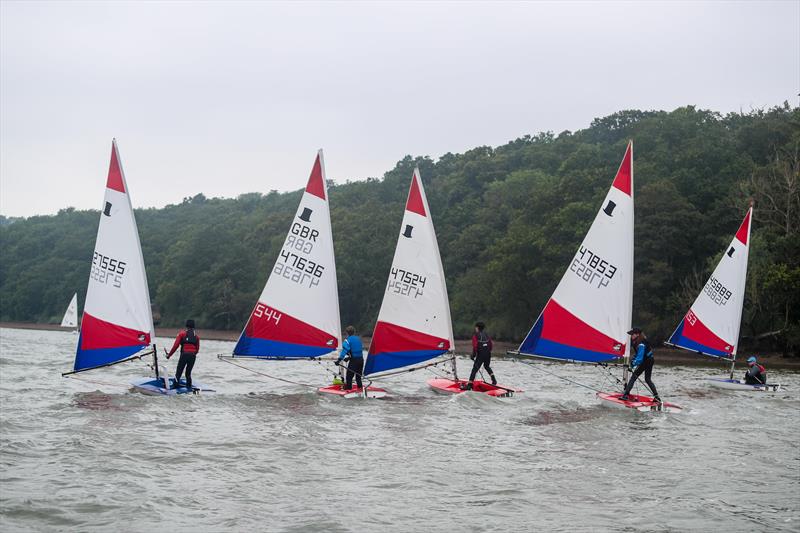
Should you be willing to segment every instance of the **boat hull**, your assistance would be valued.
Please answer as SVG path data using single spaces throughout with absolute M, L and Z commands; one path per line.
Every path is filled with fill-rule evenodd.
M 776 392 L 782 390 L 781 385 L 776 383 L 770 383 L 762 385 L 749 385 L 740 380 L 733 379 L 707 378 L 708 384 L 713 387 L 729 390 L 746 391 L 753 391 Z
M 188 388 L 184 379 L 181 379 L 179 385 L 175 387 L 175 377 L 168 377 L 169 388 L 165 388 L 164 383 L 164 378 L 145 377 L 132 381 L 131 384 L 135 391 L 145 394 L 152 395 L 164 395 L 166 396 L 192 394 L 205 394 L 217 392 L 198 381 L 193 381 L 191 390 Z
M 652 397 L 641 395 L 629 394 L 629 400 L 621 400 L 622 393 L 612 393 L 598 392 L 597 397 L 601 399 L 604 405 L 612 408 L 629 409 L 642 412 L 658 411 L 669 412 L 681 412 L 682 408 L 675 404 L 668 402 L 656 402 Z
M 388 394 L 386 390 L 376 387 L 368 386 L 365 393 L 364 388 L 354 387 L 350 389 L 343 389 L 341 385 L 330 385 L 332 386 L 318 388 L 318 392 L 324 394 L 328 394 L 349 399 L 356 398 L 383 398 Z
M 464 387 L 466 387 L 468 380 L 455 380 L 444 378 L 431 378 L 427 383 L 435 392 L 445 394 L 458 394 L 469 391 Z M 523 392 L 523 390 L 504 386 L 496 386 L 477 379 L 473 384 L 472 392 L 483 393 L 489 396 L 498 397 L 510 397 L 517 393 Z

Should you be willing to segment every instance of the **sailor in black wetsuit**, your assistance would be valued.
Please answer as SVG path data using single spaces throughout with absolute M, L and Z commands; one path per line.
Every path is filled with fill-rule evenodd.
M 757 363 L 757 359 L 754 355 L 748 358 L 747 363 L 749 368 L 744 377 L 745 384 L 752 385 L 761 385 L 766 384 L 767 380 L 766 371 L 765 367 Z
M 180 358 L 176 369 L 175 382 L 175 388 L 179 387 L 181 376 L 185 367 L 186 387 L 191 390 L 193 389 L 191 376 L 193 367 L 196 361 L 196 357 L 199 351 L 200 344 L 200 340 L 195 330 L 195 321 L 189 318 L 186 322 L 186 329 L 179 332 L 173 345 L 167 356 L 168 360 L 180 347 Z
M 483 366 L 489 374 L 493 385 L 497 385 L 497 380 L 490 366 L 493 345 L 491 337 L 485 330 L 485 325 L 482 321 L 475 324 L 475 332 L 472 339 L 473 349 L 472 356 L 474 363 L 470 376 L 469 381 L 466 386 L 466 390 L 472 390 L 475 377 L 481 366 Z

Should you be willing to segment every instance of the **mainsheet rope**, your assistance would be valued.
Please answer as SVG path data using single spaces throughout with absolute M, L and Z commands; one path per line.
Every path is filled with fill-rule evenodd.
M 603 392 L 590 386 L 571 379 L 546 370 L 539 364 L 531 362 L 523 361 L 519 361 L 525 364 L 542 372 L 563 380 L 569 382 L 596 392 Z
M 279 377 L 269 374 L 263 372 L 257 371 L 244 365 L 239 364 L 232 361 L 229 357 L 223 356 L 218 354 L 218 359 L 222 361 L 232 365 L 246 370 L 257 375 L 263 376 L 271 379 L 291 384 L 305 387 L 315 389 L 319 387 L 316 385 L 308 384 L 294 381 Z

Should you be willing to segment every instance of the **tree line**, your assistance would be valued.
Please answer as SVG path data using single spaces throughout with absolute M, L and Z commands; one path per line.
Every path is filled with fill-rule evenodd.
M 475 320 L 484 320 L 498 339 L 521 340 L 553 291 L 593 219 L 619 165 L 628 139 L 634 139 L 635 235 L 634 320 L 655 342 L 667 338 L 699 292 L 741 222 L 750 200 L 756 202 L 741 336 L 743 347 L 798 354 L 800 338 L 800 109 L 786 104 L 769 109 L 723 114 L 688 106 L 670 112 L 627 110 L 594 120 L 585 130 L 530 134 L 498 147 L 481 146 L 460 154 L 447 153 L 438 158 L 406 156 L 381 178 L 330 184 L 330 200 L 343 324 L 354 324 L 363 334 L 371 331 L 380 306 L 413 167 L 418 165 L 425 185 L 444 264 L 456 336 L 468 336 Z M 302 192 L 245 193 L 235 198 L 206 198 L 203 193 L 160 209 L 135 209 L 156 319 L 163 326 L 176 326 L 193 316 L 202 328 L 242 329 L 279 252 Z M 56 215 L 0 220 L 0 321 L 58 322 L 73 292 L 84 296 L 100 211 L 65 208 Z

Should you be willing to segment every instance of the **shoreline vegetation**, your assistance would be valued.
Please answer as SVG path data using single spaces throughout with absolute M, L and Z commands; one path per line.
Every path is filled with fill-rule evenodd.
M 628 142 L 633 139 L 635 210 L 632 326 L 641 327 L 656 346 L 669 337 L 701 291 L 720 285 L 711 276 L 751 204 L 755 202 L 738 352 L 800 354 L 800 107 L 787 104 L 727 115 L 686 105 L 670 111 L 623 110 L 595 120 L 579 131 L 543 132 L 523 136 L 500 146 L 480 146 L 461 153 L 405 157 L 383 175 L 353 182 L 346 176 L 328 186 L 341 322 L 371 333 L 384 295 L 412 171 L 418 166 L 435 226 L 445 276 L 455 338 L 470 338 L 475 321 L 485 321 L 495 338 L 513 343 L 530 328 L 570 266 L 617 169 Z M 235 330 L 245 324 L 276 263 L 304 189 L 289 192 L 265 191 L 244 193 L 234 198 L 208 198 L 200 191 L 178 203 L 159 208 L 135 209 L 154 320 L 162 326 L 181 326 L 187 316 L 212 330 Z M 0 216 L 0 322 L 59 323 L 73 294 L 78 293 L 80 315 L 91 269 L 92 247 L 97 234 L 100 211 L 66 208 L 53 215 L 12 219 Z M 145 176 L 129 176 L 134 196 Z M 97 159 L 106 158 L 105 145 Z M 292 183 L 305 183 L 305 174 Z
M 668 366 L 688 366 L 718 368 L 722 372 L 728 372 L 728 362 L 718 361 L 710 357 L 699 356 L 686 351 L 663 346 L 655 346 L 657 365 Z M 800 359 L 791 356 L 787 357 L 777 353 L 757 353 L 743 352 L 737 356 L 737 373 L 746 367 L 745 359 L 751 355 L 757 355 L 759 361 L 766 366 L 767 370 L 776 369 L 800 372 Z M 238 339 L 240 331 L 197 328 L 198 334 L 202 340 L 228 341 L 234 342 Z M 56 324 L 51 324 L 16 322 L 0 322 L 0 329 L 22 329 L 48 331 L 69 331 Z M 517 350 L 518 344 L 504 341 L 494 341 L 493 359 L 504 359 L 511 358 L 505 355 L 508 350 Z M 471 351 L 471 339 L 455 339 L 455 350 L 458 355 L 469 355 Z M 174 338 L 182 328 L 156 327 L 156 336 L 164 338 Z M 362 335 L 365 351 L 369 346 L 371 337 Z

